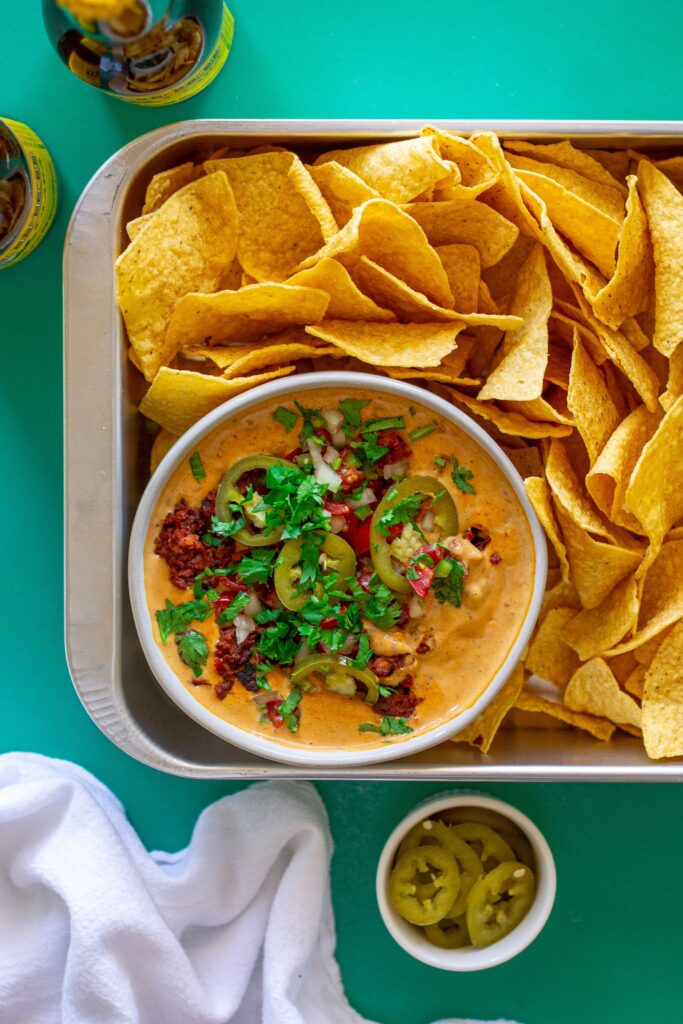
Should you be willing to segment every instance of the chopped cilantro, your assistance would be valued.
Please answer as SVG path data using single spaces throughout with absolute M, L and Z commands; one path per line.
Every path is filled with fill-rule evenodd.
M 362 419 L 360 414 L 361 410 L 369 404 L 369 400 L 355 400 L 350 398 L 346 398 L 339 403 L 339 407 L 344 416 L 347 423 L 354 427 L 358 427 L 362 424 Z
M 207 663 L 209 652 L 208 645 L 204 636 L 195 630 L 188 630 L 175 635 L 175 640 L 180 658 L 190 667 L 197 678 L 202 676 L 202 667 Z
M 369 420 L 364 423 L 361 432 L 363 435 L 391 429 L 405 429 L 405 419 L 401 416 L 395 417 L 386 417 Z
M 321 533 L 308 533 L 302 538 L 300 566 L 301 564 L 301 575 L 299 581 L 299 586 L 303 588 L 315 583 L 318 575 L 320 554 L 321 547 L 325 538 Z
M 194 594 L 197 599 L 207 594 L 208 591 L 204 588 L 203 584 L 210 578 L 216 576 L 225 576 L 230 574 L 234 570 L 231 568 L 207 567 L 198 574 L 194 580 Z
M 416 410 L 413 405 L 409 406 L 409 412 L 411 416 L 411 417 L 415 417 L 416 413 Z
M 295 686 L 291 690 L 286 699 L 279 705 L 278 710 L 290 732 L 296 732 L 298 728 L 298 714 L 296 714 L 296 710 L 302 699 L 302 692 L 300 688 Z
M 368 463 L 375 463 L 390 451 L 388 447 L 378 444 L 374 436 L 371 435 L 362 442 L 357 442 L 353 444 L 354 452 L 361 457 L 361 459 Z
M 476 494 L 476 490 L 469 482 L 474 476 L 473 471 L 465 467 L 460 466 L 456 457 L 452 455 L 451 460 L 452 464 L 451 477 L 457 488 L 463 492 L 472 494 Z
M 241 559 L 236 568 L 237 576 L 247 584 L 262 583 L 267 583 L 270 579 L 274 569 L 274 563 L 279 551 L 275 548 L 252 548 L 250 553 Z
M 386 508 L 380 517 L 377 526 L 378 531 L 385 536 L 389 535 L 391 527 L 398 524 L 414 523 L 418 512 L 425 498 L 430 496 L 418 492 L 409 495 Z M 390 502 L 392 493 L 390 490 L 388 494 Z
M 374 652 L 370 646 L 368 635 L 364 632 L 360 636 L 358 650 L 355 656 L 352 660 L 352 665 L 359 668 L 366 667 Z
M 432 583 L 432 590 L 439 603 L 449 603 L 458 608 L 461 606 L 465 572 L 464 565 L 454 558 L 451 563 L 451 571 L 446 577 L 440 578 L 435 577 Z
M 418 580 L 420 577 L 420 573 L 410 564 L 406 570 L 406 578 L 410 580 Z
M 233 598 L 229 606 L 222 611 L 218 618 L 218 624 L 221 626 L 228 624 L 232 624 L 237 616 L 242 612 L 251 599 L 251 596 L 245 592 L 238 592 Z
M 204 621 L 213 611 L 212 605 L 206 601 L 198 600 L 187 602 L 176 606 L 167 598 L 165 608 L 155 611 L 161 640 L 164 645 L 172 633 L 176 633 L 186 628 L 193 620 Z
M 300 649 L 300 638 L 293 617 L 282 614 L 261 632 L 256 643 L 256 649 L 264 657 L 275 664 L 290 664 Z
M 283 406 L 279 406 L 272 415 L 272 418 L 284 426 L 286 432 L 289 433 L 297 423 L 298 417 L 296 413 Z
M 316 427 L 320 427 L 324 426 L 324 422 L 318 411 L 316 410 L 303 407 L 297 400 L 295 404 L 302 417 L 303 423 L 301 433 L 302 438 L 305 439 L 312 437 L 315 433 Z
M 408 438 L 412 441 L 416 441 L 428 436 L 436 430 L 436 424 L 430 423 L 416 429 L 408 433 Z
M 446 457 L 441 455 L 434 456 L 434 464 L 440 469 L 446 466 L 448 461 Z
M 195 480 L 200 481 L 204 480 L 206 477 L 206 472 L 199 451 L 195 451 L 190 457 L 189 462 L 191 470 Z
M 244 516 L 240 515 L 229 521 L 223 521 L 214 516 L 212 516 L 211 532 L 203 535 L 202 539 L 204 543 L 214 546 L 219 546 L 223 543 L 225 539 L 231 537 L 245 527 L 245 521 Z
M 372 732 L 377 733 L 383 736 L 404 734 L 413 732 L 412 728 L 408 726 L 404 718 L 398 718 L 391 716 L 384 716 L 379 726 L 372 723 L 361 723 L 359 726 L 359 732 Z

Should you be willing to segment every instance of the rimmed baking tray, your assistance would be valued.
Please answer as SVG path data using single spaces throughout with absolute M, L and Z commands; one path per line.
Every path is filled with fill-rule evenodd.
M 138 641 L 130 612 L 125 568 L 128 538 L 133 515 L 148 475 L 149 443 L 136 408 L 141 395 L 139 377 L 131 371 L 114 291 L 114 260 L 125 244 L 124 223 L 140 212 L 145 186 L 151 175 L 166 167 L 203 156 L 222 145 L 238 147 L 268 143 L 285 144 L 304 154 L 335 145 L 403 138 L 419 134 L 422 121 L 248 121 L 202 120 L 178 123 L 144 135 L 117 152 L 92 178 L 75 208 L 66 237 L 64 267 L 66 588 L 65 623 L 67 661 L 77 693 L 95 724 L 124 751 L 153 768 L 188 777 L 217 778 L 305 777 L 392 780 L 528 780 L 683 781 L 683 759 L 653 763 L 647 759 L 639 742 L 623 735 L 607 745 L 566 729 L 503 729 L 488 756 L 462 745 L 446 743 L 424 753 L 382 765 L 343 769 L 301 769 L 268 761 L 227 744 L 191 721 L 166 697 L 149 670 Z M 494 130 L 502 137 L 552 141 L 569 137 L 582 146 L 670 151 L 683 149 L 683 122 L 434 121 L 452 131 Z

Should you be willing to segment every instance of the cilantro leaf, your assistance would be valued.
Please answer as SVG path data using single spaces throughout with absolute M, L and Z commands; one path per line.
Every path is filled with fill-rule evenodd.
M 425 498 L 429 496 L 419 492 L 415 492 L 398 501 L 386 508 L 380 517 L 377 528 L 382 535 L 388 536 L 390 532 L 390 527 L 399 524 L 415 523 L 416 516 Z M 391 490 L 388 494 L 392 494 Z
M 274 569 L 274 563 L 279 551 L 275 548 L 253 548 L 248 555 L 244 556 L 236 567 L 237 576 L 247 584 L 262 583 L 267 583 L 270 579 Z
M 355 656 L 352 660 L 352 665 L 359 668 L 366 667 L 374 652 L 370 646 L 368 635 L 364 632 L 360 635 L 358 650 Z
M 211 529 L 210 533 L 204 534 L 202 538 L 204 542 L 213 546 L 219 546 L 226 539 L 231 537 L 245 527 L 245 520 L 243 514 L 229 521 L 224 521 L 219 519 L 214 515 L 211 522 Z
M 404 718 L 398 718 L 391 716 L 384 716 L 379 726 L 372 723 L 361 723 L 358 728 L 360 732 L 372 732 L 377 733 L 383 736 L 404 734 L 413 732 L 412 728 L 408 726 Z
M 202 634 L 194 630 L 188 630 L 181 633 L 177 633 L 174 638 L 176 643 L 179 655 L 183 662 L 189 666 L 196 677 L 200 677 L 202 673 L 202 667 L 207 663 L 209 652 L 207 641 Z
M 304 588 L 314 583 L 317 579 L 319 567 L 320 551 L 322 545 L 325 538 L 321 533 L 308 533 L 303 537 L 301 549 L 301 557 L 300 561 L 301 569 L 301 575 L 299 581 L 299 587 Z
M 469 482 L 474 476 L 473 471 L 460 465 L 456 457 L 452 455 L 451 460 L 452 464 L 451 477 L 457 488 L 463 492 L 472 494 L 476 494 L 476 490 Z
M 191 470 L 195 480 L 200 481 L 204 480 L 206 477 L 206 472 L 199 451 L 195 451 L 190 457 L 189 462 Z
M 447 461 L 448 461 L 446 457 L 442 455 L 438 455 L 434 457 L 434 464 L 439 468 L 443 468 L 447 465 Z
M 155 611 L 161 640 L 164 645 L 172 633 L 176 633 L 186 628 L 192 620 L 203 621 L 213 612 L 212 605 L 203 600 L 197 600 L 175 605 L 167 599 L 165 608 Z
M 355 427 L 359 427 L 363 421 L 359 412 L 369 404 L 369 400 L 358 400 L 347 398 L 339 402 L 339 407 L 343 414 L 347 423 Z
M 279 406 L 272 415 L 272 418 L 284 426 L 286 432 L 289 433 L 297 423 L 298 417 L 296 413 L 283 406 Z
M 377 433 L 377 432 L 392 429 L 405 429 L 405 420 L 401 415 L 394 417 L 385 417 L 368 420 L 363 425 L 362 434 Z
M 432 584 L 432 591 L 440 604 L 448 603 L 458 608 L 461 607 L 465 572 L 464 566 L 458 560 L 453 559 L 451 571 L 448 576 L 440 578 L 434 578 Z
M 290 732 L 296 732 L 299 724 L 298 717 L 296 710 L 302 699 L 302 692 L 300 688 L 295 686 L 291 690 L 289 694 L 279 706 L 278 710 Z
M 365 462 L 373 464 L 377 462 L 391 450 L 388 447 L 378 444 L 374 436 L 372 434 L 362 442 L 358 442 L 353 445 L 355 453 L 361 457 Z
M 412 441 L 416 441 L 428 436 L 436 430 L 436 424 L 430 423 L 415 429 L 408 433 L 408 438 Z
M 230 604 L 220 614 L 218 618 L 218 624 L 222 626 L 228 624 L 232 624 L 237 616 L 239 615 L 250 601 L 252 596 L 245 592 L 240 592 L 235 595 Z

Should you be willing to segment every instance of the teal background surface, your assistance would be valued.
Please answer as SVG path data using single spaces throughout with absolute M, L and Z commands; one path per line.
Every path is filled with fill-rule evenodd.
M 44 38 L 38 3 L 0 1 L 3 40 L 0 115 L 28 122 L 48 144 L 57 165 L 60 191 L 59 215 L 46 241 L 28 260 L 0 275 L 0 464 L 6 497 L 0 508 L 3 580 L 0 611 L 4 698 L 0 715 L 0 750 L 32 750 L 77 761 L 99 776 L 120 797 L 147 846 L 172 850 L 187 844 L 196 815 L 209 802 L 240 787 L 231 783 L 189 781 L 158 774 L 123 755 L 90 723 L 71 686 L 63 651 L 61 379 L 61 256 L 64 233 L 73 204 L 92 174 L 111 153 L 137 135 L 175 120 L 198 117 L 597 118 L 675 119 L 683 113 L 679 44 L 683 36 L 683 4 L 624 0 L 466 4 L 443 0 L 291 0 L 233 0 L 237 24 L 233 52 L 219 79 L 202 94 L 181 106 L 147 110 L 116 102 L 85 86 L 65 70 Z M 361 1013 L 383 1024 L 423 1024 L 445 1016 L 510 1017 L 529 1024 L 679 1021 L 683 830 L 678 787 L 571 784 L 481 786 L 515 803 L 540 825 L 555 852 L 559 881 L 556 907 L 547 927 L 532 947 L 510 964 L 479 975 L 448 975 L 415 963 L 394 944 L 381 925 L 373 894 L 375 864 L 386 834 L 409 808 L 442 785 L 321 783 L 336 843 L 332 874 L 341 967 L 349 999 Z

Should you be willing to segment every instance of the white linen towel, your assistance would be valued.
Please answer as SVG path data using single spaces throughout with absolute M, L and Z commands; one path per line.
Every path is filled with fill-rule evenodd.
M 329 885 L 332 844 L 323 803 L 312 785 L 277 781 L 258 784 L 209 805 L 198 818 L 189 847 L 177 853 L 147 852 L 127 820 L 119 800 L 90 774 L 70 763 L 30 754 L 0 755 L 0 1021 L 4 1024 L 315 1024 L 368 1024 L 347 1004 L 334 955 L 335 935 Z

